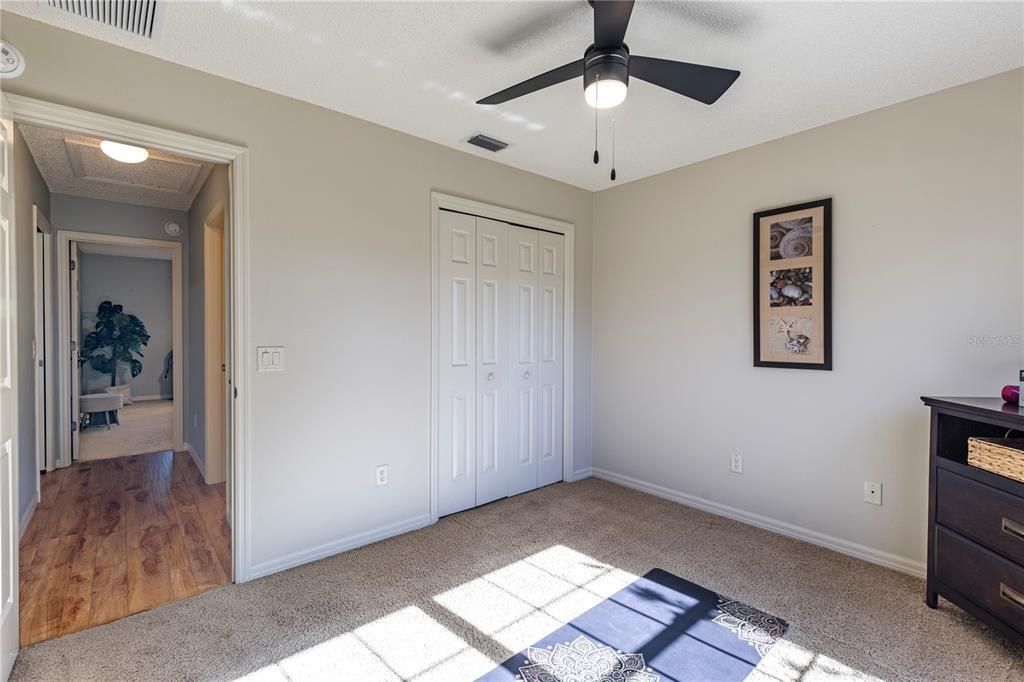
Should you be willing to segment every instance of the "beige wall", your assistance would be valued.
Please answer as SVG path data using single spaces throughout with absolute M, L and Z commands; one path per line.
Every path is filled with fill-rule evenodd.
M 15 214 L 14 218 L 18 316 L 17 345 L 19 355 L 17 388 L 19 405 L 17 446 L 19 461 L 19 519 L 24 520 L 26 513 L 36 499 L 37 460 L 34 405 L 35 397 L 35 375 L 31 352 L 34 335 L 34 251 L 33 204 L 37 204 L 44 215 L 50 218 L 50 193 L 19 130 L 15 126 L 13 155 Z
M 594 467 L 819 533 L 849 550 L 863 544 L 874 557 L 920 570 L 925 548 L 928 416 L 920 395 L 997 395 L 1002 384 L 1012 383 L 1021 364 L 1022 301 L 1022 73 L 1020 69 L 598 193 L 594 209 Z M 752 212 L 829 196 L 834 199 L 834 372 L 752 368 Z M 865 479 L 884 482 L 882 507 L 861 502 Z M 729 457 L 733 451 L 744 455 L 744 474 L 730 474 Z
M 330 111 L 128 51 L 6 13 L 2 16 L 2 36 L 22 50 L 28 65 L 24 75 L 4 87 L 12 92 L 247 146 L 251 152 L 251 317 L 254 344 L 286 346 L 286 372 L 253 375 L 251 462 L 253 477 L 252 558 L 257 570 L 269 570 L 340 545 L 362 533 L 419 519 L 428 513 L 429 327 L 430 191 L 434 189 L 573 222 L 577 225 L 575 423 L 577 467 L 589 467 L 591 193 Z M 390 485 L 377 489 L 372 481 L 375 464 L 390 464 Z

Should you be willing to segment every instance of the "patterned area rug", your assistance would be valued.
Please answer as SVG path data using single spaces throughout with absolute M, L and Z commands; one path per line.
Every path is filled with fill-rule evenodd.
M 527 649 L 513 656 L 479 680 L 490 682 L 690 682 L 701 680 L 728 682 L 744 680 L 788 627 L 786 621 L 720 595 L 660 569 L 654 569 L 641 578 Z

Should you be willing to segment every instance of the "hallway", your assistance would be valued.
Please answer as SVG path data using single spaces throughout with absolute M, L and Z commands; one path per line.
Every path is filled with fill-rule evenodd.
M 50 639 L 228 584 L 231 576 L 230 530 L 226 521 L 225 484 L 207 486 L 188 453 L 162 452 L 81 463 L 43 475 L 41 501 L 20 544 L 21 646 Z

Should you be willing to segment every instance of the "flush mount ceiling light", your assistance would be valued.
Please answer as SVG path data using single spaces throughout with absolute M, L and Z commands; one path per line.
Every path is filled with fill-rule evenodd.
M 150 153 L 144 148 L 120 143 L 108 140 L 103 140 L 100 144 L 100 150 L 109 157 L 117 161 L 130 164 L 140 163 L 148 159 Z

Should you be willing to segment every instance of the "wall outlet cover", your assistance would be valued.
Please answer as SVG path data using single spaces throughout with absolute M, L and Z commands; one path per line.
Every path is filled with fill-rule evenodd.
M 864 502 L 877 505 L 882 505 L 882 482 L 866 481 L 864 483 L 863 496 Z
M 730 469 L 733 473 L 742 473 L 743 465 L 743 459 L 742 455 L 733 453 L 731 456 Z
M 388 465 L 380 465 L 376 467 L 375 474 L 375 479 L 377 487 L 387 485 L 388 481 Z

